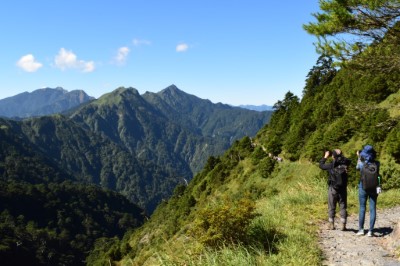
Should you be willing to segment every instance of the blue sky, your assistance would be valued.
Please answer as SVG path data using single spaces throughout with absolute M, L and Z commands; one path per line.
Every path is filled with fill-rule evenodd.
M 300 97 L 309 71 L 315 64 L 318 57 L 313 44 L 316 40 L 302 29 L 302 25 L 314 20 L 311 14 L 319 11 L 318 0 L 299 1 L 295 0 L 278 1 L 254 0 L 117 0 L 110 1 L 78 0 L 13 0 L 0 3 L 0 31 L 2 35 L 0 67 L 0 100 L 26 91 L 30 92 L 43 87 L 62 87 L 68 91 L 80 89 L 97 98 L 121 86 L 136 88 L 141 94 L 147 91 L 158 92 L 172 84 L 184 91 L 215 103 L 237 104 L 272 105 L 282 99 L 288 90 Z

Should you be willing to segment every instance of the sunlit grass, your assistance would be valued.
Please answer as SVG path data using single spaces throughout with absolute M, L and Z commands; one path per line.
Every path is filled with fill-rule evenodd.
M 327 173 L 319 169 L 317 165 L 306 162 L 280 163 L 279 170 L 274 173 L 272 177 L 264 179 L 258 175 L 256 169 L 234 172 L 219 194 L 228 193 L 236 194 L 242 191 L 250 191 L 254 190 L 257 195 L 255 198 L 258 216 L 253 222 L 250 230 L 253 235 L 259 235 L 259 245 L 233 245 L 228 243 L 219 249 L 209 249 L 200 244 L 194 239 L 185 235 L 184 229 L 172 239 L 165 239 L 156 247 L 147 250 L 146 260 L 141 261 L 141 265 L 191 265 L 195 266 L 206 265 L 214 266 L 237 265 L 261 266 L 268 265 L 320 265 L 322 260 L 322 253 L 318 244 L 319 239 L 318 232 L 327 220 L 327 186 L 326 181 Z M 380 195 L 378 201 L 378 209 L 399 205 L 400 190 L 389 190 Z M 358 211 L 358 187 L 348 187 L 348 209 L 349 215 L 356 215 Z M 122 265 L 137 265 L 134 258 L 124 258 Z M 251 165 L 244 161 L 244 169 L 249 169 Z

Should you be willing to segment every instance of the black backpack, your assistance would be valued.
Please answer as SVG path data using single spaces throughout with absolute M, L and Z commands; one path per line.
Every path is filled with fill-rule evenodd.
M 343 164 L 340 164 L 331 169 L 331 171 L 329 177 L 329 186 L 330 184 L 333 188 L 338 189 L 347 185 L 347 165 Z
M 375 190 L 378 185 L 379 185 L 378 176 L 379 175 L 378 171 L 378 167 L 376 163 L 374 162 L 370 162 L 372 163 L 364 163 L 364 164 L 361 171 L 361 178 L 364 191 L 365 190 Z

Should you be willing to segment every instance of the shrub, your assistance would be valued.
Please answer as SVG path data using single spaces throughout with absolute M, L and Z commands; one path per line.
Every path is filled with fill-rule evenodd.
M 257 165 L 259 162 L 261 160 L 267 156 L 266 152 L 259 146 L 258 147 L 257 146 L 251 156 L 252 162 L 253 164 Z
M 400 125 L 398 125 L 390 132 L 386 140 L 386 147 L 389 154 L 394 157 L 395 161 L 398 163 L 400 163 L 400 135 L 399 128 L 400 130 Z
M 275 167 L 276 162 L 277 161 L 270 157 L 265 157 L 267 158 L 262 159 L 259 164 L 259 171 L 262 177 L 264 178 L 268 178 L 273 171 Z
M 224 199 L 220 202 L 210 205 L 199 211 L 198 217 L 195 222 L 194 226 L 189 231 L 189 233 L 196 237 L 202 243 L 210 247 L 217 248 L 225 244 L 230 243 L 234 244 L 239 243 L 245 243 L 247 238 L 247 231 L 251 222 L 257 215 L 255 212 L 255 202 L 246 197 L 238 200 Z

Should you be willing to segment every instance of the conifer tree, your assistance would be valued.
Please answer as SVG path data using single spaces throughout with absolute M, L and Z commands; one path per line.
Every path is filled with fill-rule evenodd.
M 316 36 L 319 42 L 316 43 L 317 51 L 322 54 L 333 56 L 344 64 L 357 55 L 364 53 L 363 57 L 357 62 L 359 67 L 366 69 L 373 69 L 387 72 L 398 71 L 400 67 L 400 51 L 399 47 L 400 39 L 400 27 L 399 23 L 400 13 L 400 0 L 319 0 L 321 12 L 313 14 L 317 21 L 303 25 L 303 28 L 309 33 Z M 371 46 L 379 46 L 374 49 L 370 49 Z M 383 42 L 386 44 L 382 46 L 377 45 Z

